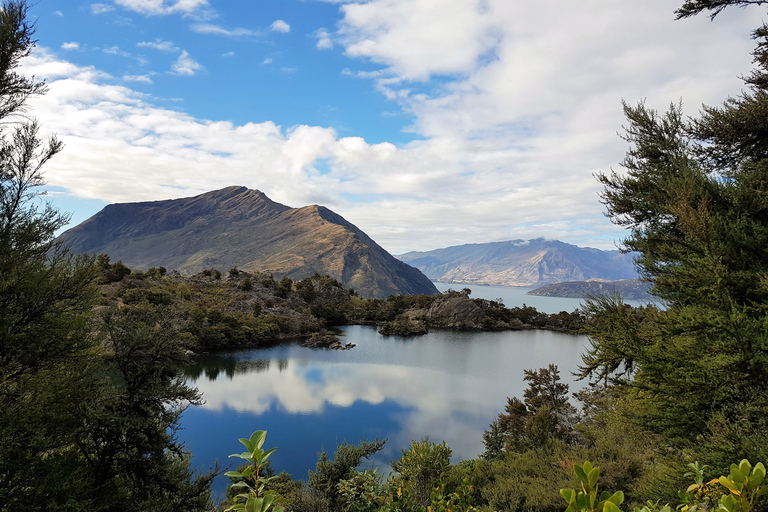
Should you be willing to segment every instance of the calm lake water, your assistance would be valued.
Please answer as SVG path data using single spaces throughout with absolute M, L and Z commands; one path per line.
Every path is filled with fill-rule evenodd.
M 471 290 L 470 297 L 491 300 L 501 299 L 506 307 L 518 307 L 524 305 L 535 307 L 538 311 L 550 314 L 558 313 L 562 311 L 571 312 L 581 307 L 584 299 L 579 298 L 572 298 L 526 295 L 526 293 L 536 287 L 509 287 L 467 284 L 433 282 L 440 293 L 451 289 L 459 291 L 466 287 Z M 635 306 L 646 305 L 648 301 L 624 300 L 625 303 Z
M 237 439 L 260 429 L 269 431 L 265 447 L 281 447 L 271 458 L 276 471 L 286 470 L 296 478 L 306 479 L 322 448 L 332 455 L 337 443 L 388 438 L 387 445 L 372 463 L 386 472 L 390 460 L 399 456 L 400 450 L 427 436 L 434 442 L 446 441 L 453 450 L 453 462 L 476 457 L 483 451 L 482 433 L 503 408 L 509 395 L 521 397 L 524 389 L 523 370 L 558 364 L 563 381 L 573 383 L 570 372 L 576 370 L 588 338 L 545 331 L 464 333 L 441 331 L 415 338 L 383 337 L 372 327 L 344 326 L 345 340 L 358 346 L 346 351 L 301 348 L 298 344 L 285 344 L 263 349 L 223 353 L 201 359 L 198 365 L 188 369 L 188 382 L 201 390 L 206 404 L 190 408 L 182 415 L 180 438 L 194 454 L 193 465 L 206 469 L 217 460 L 224 466 L 234 462 L 226 456 L 243 450 Z M 220 477 L 214 487 L 220 497 L 228 480 Z M 571 385 L 571 392 L 584 386 L 581 382 Z

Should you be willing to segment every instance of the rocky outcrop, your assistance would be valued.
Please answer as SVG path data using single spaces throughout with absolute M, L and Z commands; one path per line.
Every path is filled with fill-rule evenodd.
M 162 267 L 189 275 L 213 268 L 226 272 L 233 267 L 252 272 L 272 273 L 277 279 L 287 276 L 296 281 L 317 274 L 331 276 L 361 296 L 383 298 L 391 295 L 436 294 L 438 289 L 420 271 L 394 258 L 361 230 L 331 210 L 317 205 L 293 208 L 274 202 L 261 192 L 243 187 L 230 187 L 193 197 L 162 201 L 110 205 L 86 221 L 62 234 L 59 240 L 73 251 L 80 253 L 107 253 L 113 261 L 120 260 L 132 269 L 142 270 L 152 267 Z
M 438 328 L 465 330 L 486 330 L 500 328 L 509 328 L 505 326 L 498 326 L 468 295 L 456 293 L 440 297 L 433 301 L 431 305 L 425 308 L 408 310 L 401 316 L 412 325 L 424 324 L 424 330 L 428 326 Z M 402 321 L 398 318 L 395 322 Z

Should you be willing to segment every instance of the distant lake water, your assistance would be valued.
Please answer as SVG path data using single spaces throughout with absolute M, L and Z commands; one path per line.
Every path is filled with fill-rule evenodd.
M 197 365 L 187 369 L 188 382 L 202 390 L 205 405 L 188 409 L 182 416 L 179 437 L 194 454 L 193 466 L 206 469 L 217 460 L 225 467 L 234 461 L 226 456 L 243 450 L 237 439 L 260 429 L 268 430 L 266 447 L 281 447 L 272 457 L 273 469 L 289 471 L 295 478 L 306 479 L 322 448 L 332 455 L 337 443 L 388 438 L 387 445 L 372 463 L 386 473 L 390 459 L 397 458 L 410 442 L 427 436 L 434 442 L 446 441 L 453 450 L 453 462 L 476 457 L 483 451 L 482 433 L 506 404 L 506 397 L 521 396 L 524 390 L 523 371 L 558 364 L 563 381 L 571 384 L 571 392 L 584 386 L 583 382 L 574 383 L 570 372 L 576 370 L 588 338 L 546 331 L 465 332 L 437 331 L 418 338 L 382 337 L 373 326 L 344 326 L 345 341 L 358 345 L 347 351 L 302 348 L 297 343 L 281 344 L 270 348 L 221 353 L 202 357 Z M 220 499 L 228 479 L 221 477 L 213 484 Z M 496 287 L 471 287 L 473 298 L 480 289 Z M 517 305 L 504 298 L 507 306 Z
M 584 299 L 578 298 L 550 297 L 544 296 L 526 295 L 528 291 L 535 289 L 537 287 L 512 287 L 494 286 L 470 284 L 432 282 L 441 293 L 451 289 L 458 291 L 468 287 L 471 291 L 470 297 L 491 300 L 502 299 L 505 306 L 509 308 L 514 307 L 520 307 L 524 304 L 535 308 L 540 312 L 554 314 L 563 311 L 572 312 L 583 304 Z M 624 300 L 625 303 L 635 306 L 645 305 L 648 301 Z

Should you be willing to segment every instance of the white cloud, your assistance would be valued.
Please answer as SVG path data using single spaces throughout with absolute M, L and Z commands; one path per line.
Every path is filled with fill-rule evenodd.
M 153 42 L 141 42 L 137 43 L 137 47 L 146 47 L 155 49 L 160 51 L 169 52 L 177 52 L 181 50 L 171 42 L 167 41 L 163 41 L 158 39 Z
M 264 59 L 261 64 L 265 65 L 270 64 L 273 62 L 273 59 L 269 57 L 268 57 Z
M 210 24 L 195 24 L 190 28 L 195 32 L 203 34 L 219 35 L 229 37 L 243 37 L 258 36 L 262 35 L 261 32 L 244 28 L 226 29 L 218 25 Z
M 273 31 L 284 33 L 290 33 L 290 25 L 283 20 L 276 20 L 271 24 L 270 29 Z
M 125 75 L 122 77 L 125 82 L 130 82 L 153 83 L 150 75 Z
M 61 46 L 62 49 L 67 50 L 78 50 L 80 47 L 78 43 L 76 42 L 66 42 L 68 43 L 63 43 Z
M 190 15 L 195 14 L 205 10 L 209 5 L 208 0 L 173 0 L 169 1 L 163 0 L 115 0 L 115 4 L 135 12 L 146 15 L 158 15 L 179 14 Z
M 53 14 L 60 17 L 63 17 L 64 15 L 62 11 L 56 10 L 57 11 L 53 11 Z
M 223 53 L 222 56 L 223 57 L 227 58 L 236 56 L 234 51 L 230 51 L 230 52 Z
M 201 65 L 192 59 L 187 51 L 183 50 L 181 54 L 171 68 L 173 73 L 177 74 L 190 76 L 203 69 Z
M 333 42 L 331 38 L 331 35 L 326 29 L 322 28 L 314 32 L 313 36 L 318 39 L 316 46 L 319 49 L 333 49 Z
M 101 3 L 95 3 L 91 5 L 91 12 L 96 15 L 102 14 L 113 11 L 115 9 L 112 5 Z

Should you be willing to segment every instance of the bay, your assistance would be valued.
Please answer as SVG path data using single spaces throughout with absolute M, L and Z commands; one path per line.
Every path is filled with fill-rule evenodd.
M 242 450 L 238 440 L 260 429 L 268 431 L 266 447 L 281 447 L 272 457 L 275 471 L 285 470 L 298 479 L 306 479 L 322 449 L 332 455 L 337 443 L 388 438 L 387 445 L 370 464 L 387 472 L 390 460 L 395 458 L 415 440 L 446 441 L 453 450 L 453 462 L 477 457 L 483 450 L 482 433 L 504 407 L 507 397 L 523 395 L 525 369 L 538 369 L 552 363 L 559 365 L 562 381 L 570 383 L 572 392 L 586 385 L 582 382 L 574 382 L 570 372 L 577 370 L 587 337 L 544 331 L 465 332 L 435 331 L 424 336 L 409 338 L 380 336 L 374 326 L 343 326 L 344 342 L 357 344 L 354 349 L 343 351 L 303 348 L 296 342 L 267 348 L 214 354 L 201 358 L 197 365 L 185 369 L 188 382 L 201 390 L 206 404 L 183 412 L 179 438 L 193 454 L 193 466 L 208 469 L 217 459 L 224 467 L 235 461 L 226 457 Z M 221 476 L 214 484 L 215 493 L 221 499 L 227 480 Z

